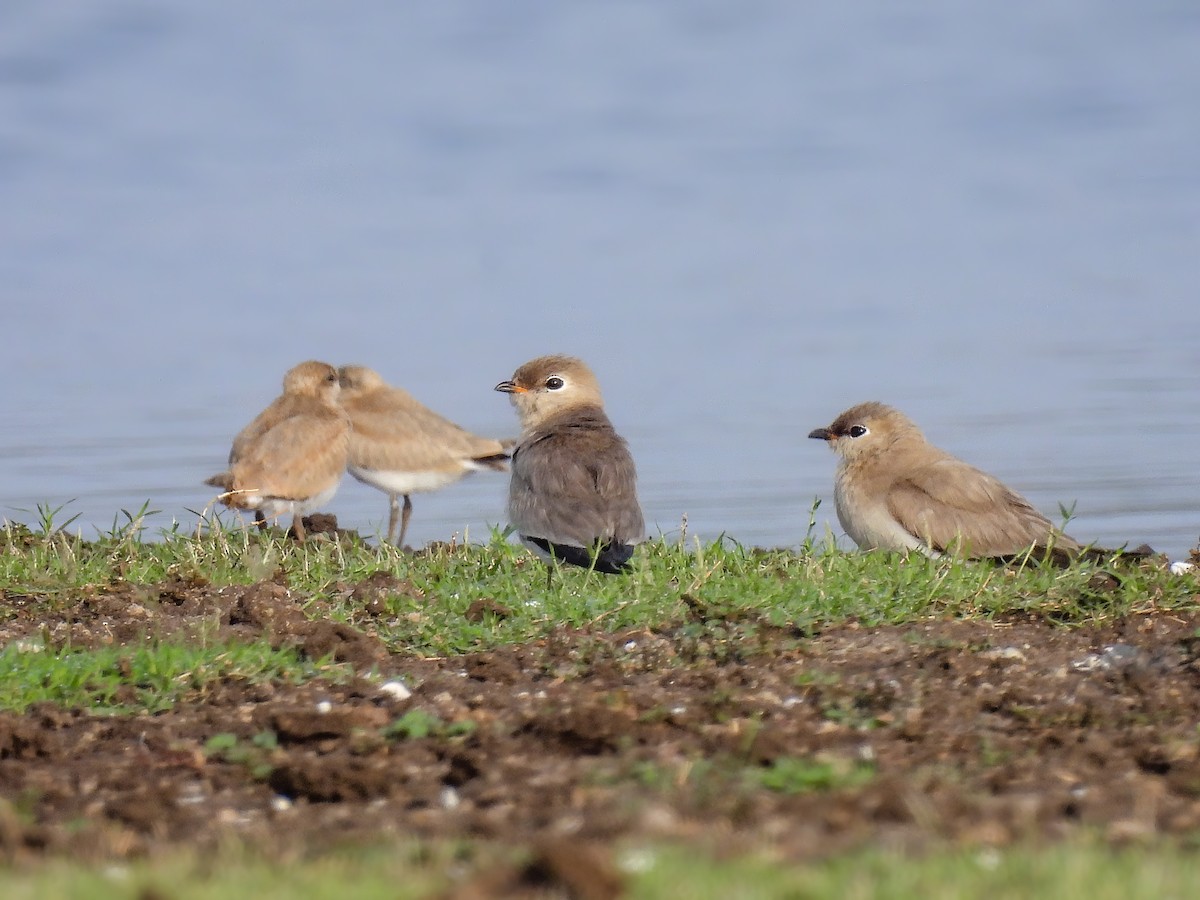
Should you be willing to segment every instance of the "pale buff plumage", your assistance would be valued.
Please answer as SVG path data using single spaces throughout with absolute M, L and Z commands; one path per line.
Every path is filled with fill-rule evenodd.
M 387 384 L 378 372 L 363 366 L 340 367 L 341 403 L 352 421 L 348 469 L 353 477 L 388 494 L 390 515 L 387 541 L 402 547 L 412 510 L 411 493 L 438 490 L 479 469 L 506 470 L 506 442 L 474 435 L 419 403 L 407 391 Z M 403 496 L 403 509 L 398 501 Z
M 521 419 L 523 432 L 513 453 L 508 509 L 509 518 L 524 543 L 542 557 L 555 559 L 613 574 L 626 570 L 635 544 L 644 539 L 645 525 L 636 490 L 636 469 L 625 440 L 617 434 L 604 411 L 600 389 L 593 373 L 579 360 L 563 356 L 539 357 L 518 368 L 511 380 L 502 382 L 494 389 L 508 393 Z
M 1036 546 L 1075 553 L 1082 545 L 1058 530 L 1024 498 L 997 479 L 929 443 L 916 425 L 900 412 L 881 403 L 868 402 L 844 411 L 830 426 L 812 431 L 808 437 L 825 440 L 839 456 L 835 487 L 835 500 L 839 522 L 860 548 L 919 552 L 933 556 L 945 553 L 974 557 L 1009 556 Z
M 222 488 L 221 502 L 232 508 L 255 510 L 257 522 L 289 513 L 293 515 L 293 528 L 298 539 L 304 540 L 303 514 L 319 508 L 333 498 L 348 461 L 350 422 L 337 401 L 339 390 L 337 372 L 331 365 L 310 360 L 289 370 L 284 379 L 282 393 L 235 437 L 230 453 L 228 470 L 208 478 L 205 483 Z

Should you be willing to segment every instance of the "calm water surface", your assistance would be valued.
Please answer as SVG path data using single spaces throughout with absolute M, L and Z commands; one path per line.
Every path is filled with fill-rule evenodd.
M 492 386 L 533 355 L 568 351 L 589 360 L 605 388 L 609 412 L 636 452 L 648 522 L 672 536 L 686 513 L 691 534 L 785 547 L 802 541 L 813 498 L 823 498 L 817 529 L 832 528 L 832 455 L 804 435 L 856 401 L 879 398 L 905 409 L 937 443 L 1007 480 L 1053 517 L 1060 503 L 1076 507 L 1071 531 L 1082 540 L 1148 542 L 1177 558 L 1200 540 L 1200 8 L 1186 0 L 1067 0 L 973 8 L 935 2 L 907 12 L 886 1 L 818 6 L 785 2 L 474 2 L 337 4 L 9 0 L 0 7 L 0 325 L 10 386 L 0 394 L 0 517 L 32 523 L 36 504 L 64 505 L 87 536 L 149 500 L 151 534 L 212 500 L 201 479 L 222 468 L 232 435 L 277 393 L 282 372 L 305 357 L 370 364 L 438 410 L 480 433 L 514 434 L 516 417 Z M 480 474 L 438 494 L 417 496 L 410 541 L 482 536 L 504 516 L 504 477 Z M 330 506 L 344 525 L 374 533 L 387 522 L 384 496 L 349 480 Z

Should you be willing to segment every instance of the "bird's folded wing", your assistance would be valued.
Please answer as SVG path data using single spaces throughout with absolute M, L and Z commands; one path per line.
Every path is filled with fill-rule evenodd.
M 1048 541 L 1052 530 L 1051 523 L 1024 499 L 993 477 L 957 459 L 947 458 L 912 470 L 890 487 L 887 499 L 888 509 L 904 529 L 937 551 L 964 552 L 972 556 L 985 556 L 1017 552 L 1034 544 Z
M 295 413 L 295 399 L 288 395 L 281 395 L 274 400 L 237 434 L 233 440 L 228 460 L 230 466 L 244 455 L 247 449 L 264 434 L 279 423 Z
M 368 469 L 414 471 L 461 471 L 464 463 L 477 457 L 502 454 L 501 442 L 478 437 L 424 407 L 384 409 L 365 409 L 346 404 L 353 424 L 352 453 L 354 464 Z
M 466 458 L 471 458 L 497 455 L 505 452 L 506 448 L 501 441 L 477 435 L 430 409 L 418 404 L 409 413 L 420 429 L 456 455 Z
M 236 490 L 256 490 L 261 496 L 288 499 L 302 499 L 310 497 L 325 489 L 340 476 L 347 463 L 349 424 L 345 418 L 331 412 L 327 415 L 298 415 L 280 422 L 249 447 L 233 468 Z

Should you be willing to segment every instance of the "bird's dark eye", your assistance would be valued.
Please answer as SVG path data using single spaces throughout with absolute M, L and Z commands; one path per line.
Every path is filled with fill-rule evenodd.
M 546 380 L 545 385 L 548 390 L 557 390 L 562 388 L 565 383 L 561 377 L 553 376 Z
M 853 438 L 859 438 L 869 433 L 869 430 L 865 426 L 859 425 L 854 425 L 847 431 L 848 435 Z

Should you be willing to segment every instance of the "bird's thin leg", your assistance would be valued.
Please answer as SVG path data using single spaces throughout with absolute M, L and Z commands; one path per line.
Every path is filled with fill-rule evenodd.
M 399 495 L 395 493 L 389 493 L 389 508 L 390 512 L 387 536 L 387 542 L 398 546 L 396 539 L 398 522 L 400 515 Z
M 296 512 L 293 517 L 292 528 L 297 542 L 304 543 L 306 539 L 306 532 L 302 520 L 302 513 Z
M 412 511 L 412 505 L 410 495 L 405 494 L 402 512 L 400 533 L 397 543 L 398 547 L 403 548 L 404 540 Z
M 261 509 L 256 509 L 254 518 L 255 524 L 260 530 L 265 530 L 267 527 L 267 518 Z

